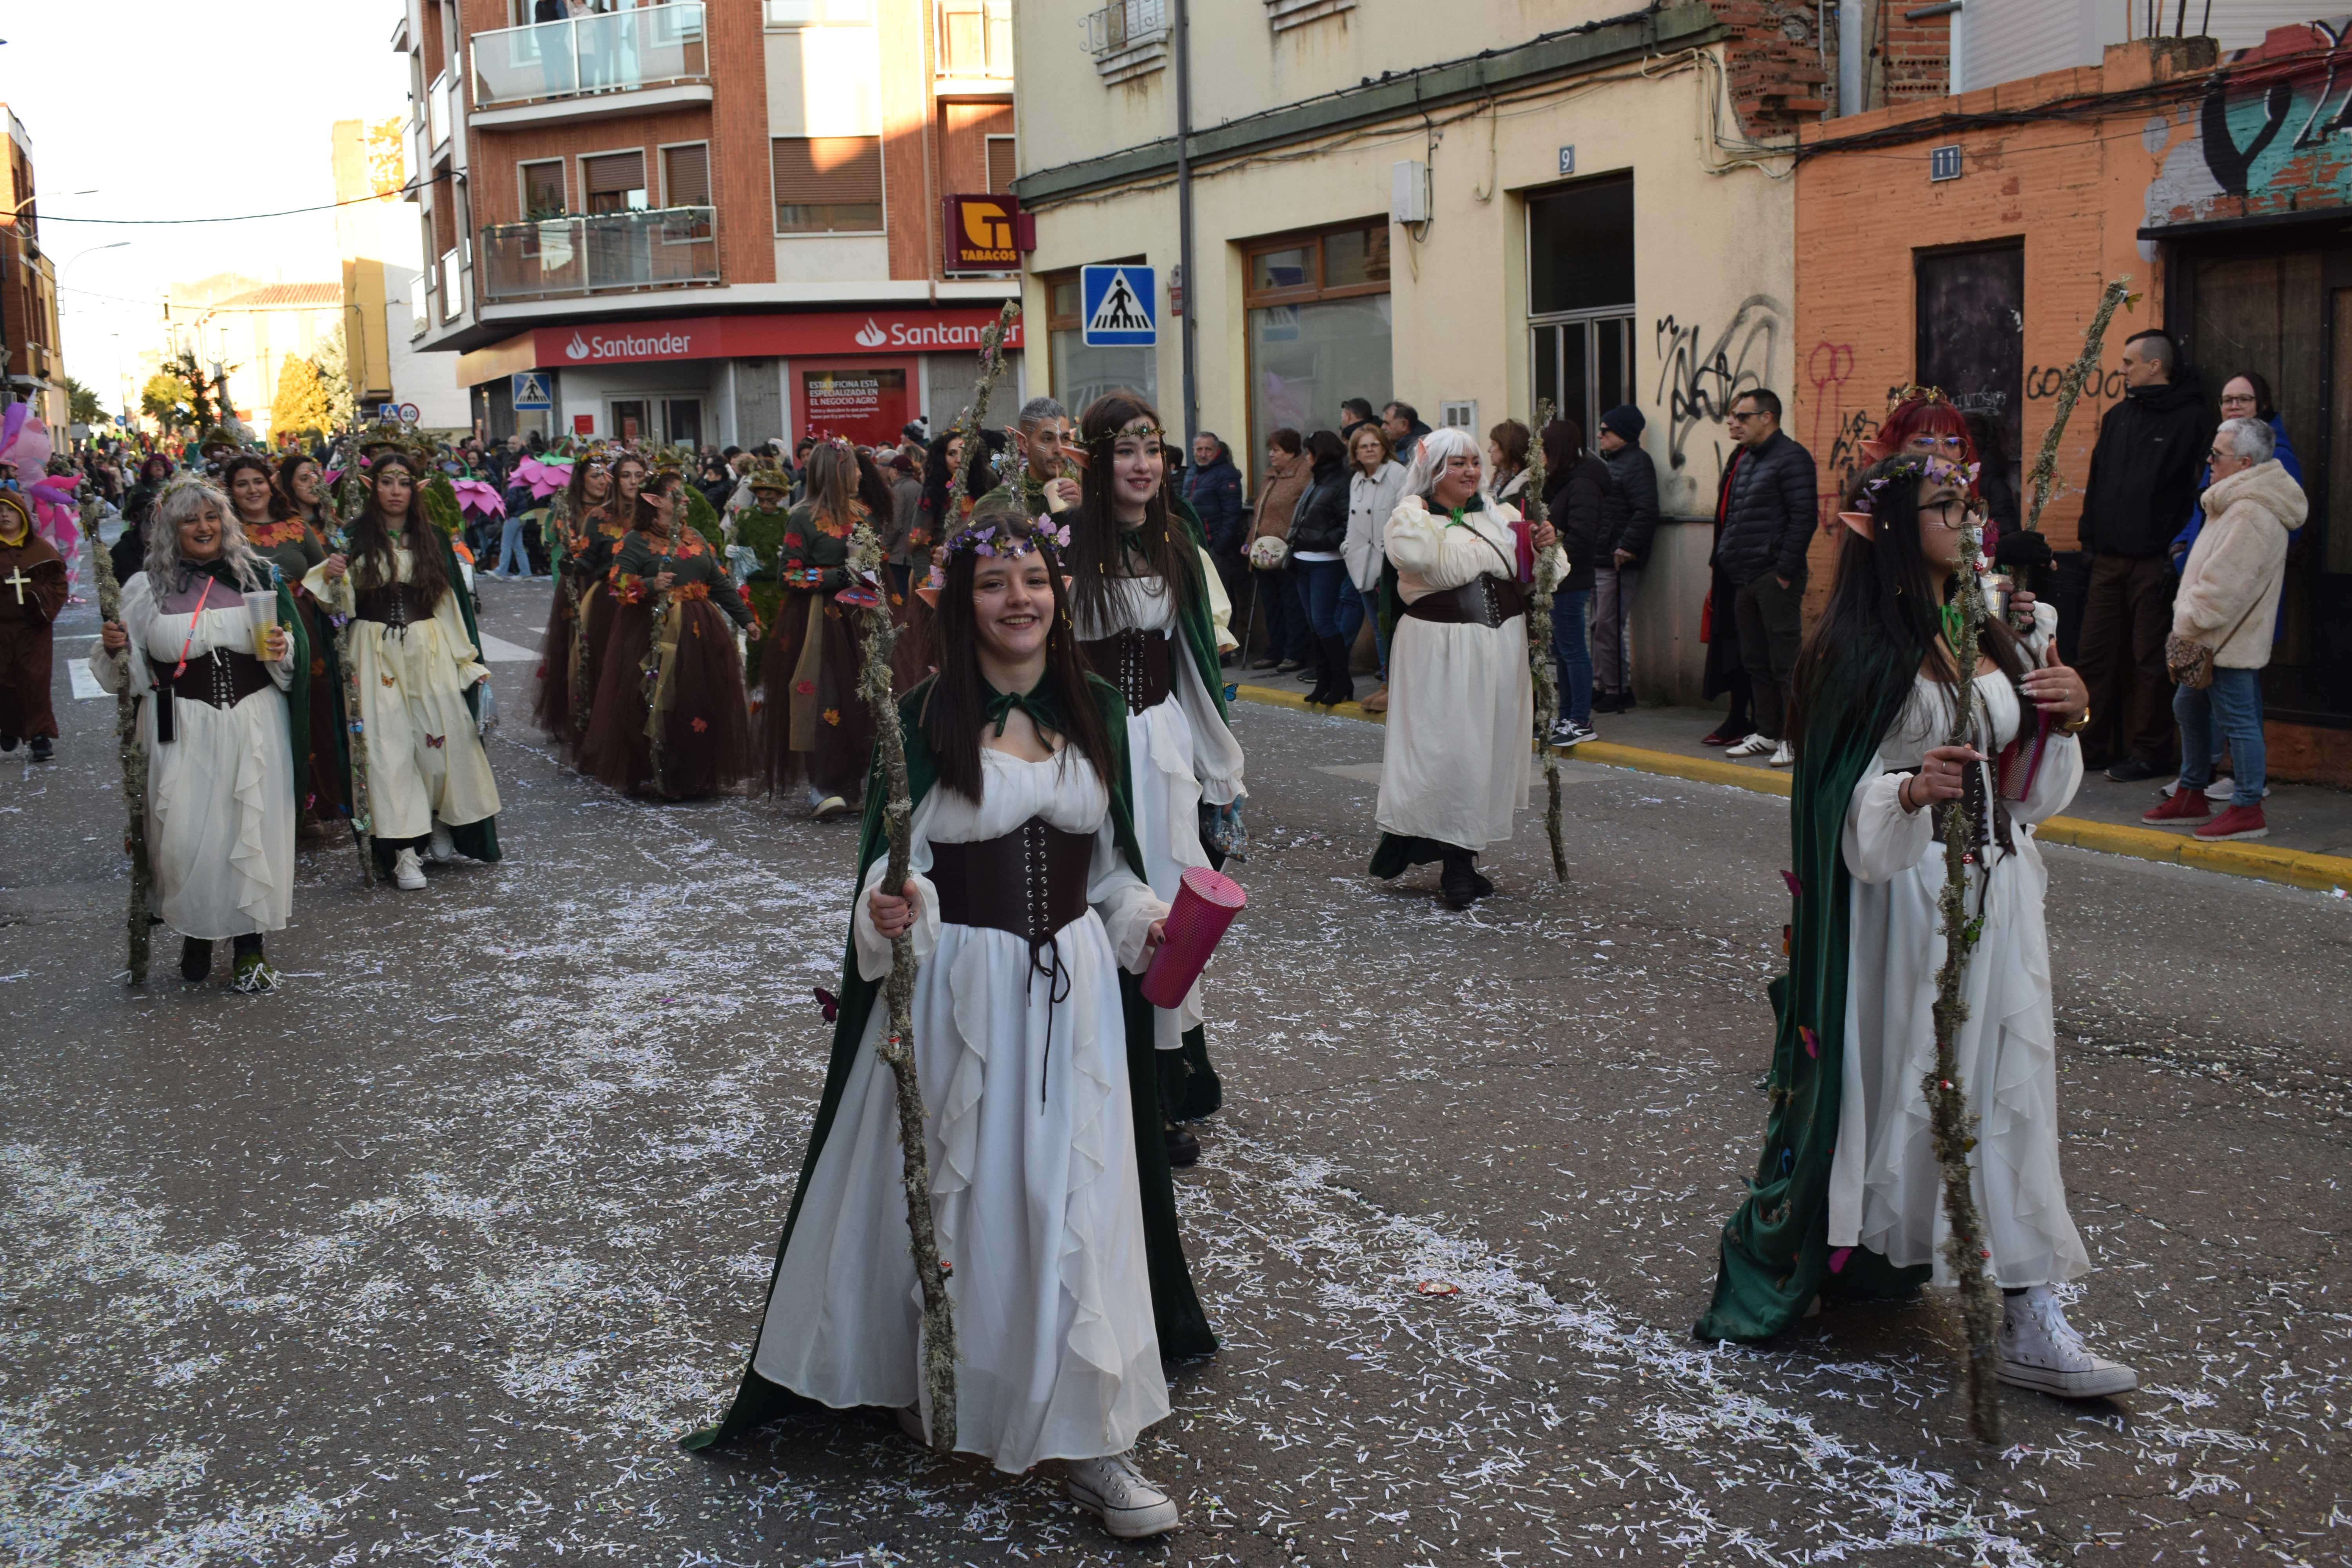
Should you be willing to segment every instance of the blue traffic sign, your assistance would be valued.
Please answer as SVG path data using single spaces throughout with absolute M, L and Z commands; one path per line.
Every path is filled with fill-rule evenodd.
M 518 411 L 545 411 L 551 407 L 550 378 L 545 372 L 515 373 L 512 376 L 512 407 Z
M 1088 265 L 1081 268 L 1082 310 L 1082 342 L 1087 346 L 1154 346 L 1157 342 L 1157 291 L 1155 268 L 1139 264 Z

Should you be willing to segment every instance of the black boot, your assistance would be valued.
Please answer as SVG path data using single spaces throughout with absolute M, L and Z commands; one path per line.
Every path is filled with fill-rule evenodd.
M 1475 868 L 1473 854 L 1467 849 L 1446 846 L 1444 851 L 1440 887 L 1442 900 L 1449 909 L 1458 910 L 1466 909 L 1481 896 L 1480 879 Z
M 1352 703 L 1355 700 L 1352 678 L 1349 669 L 1350 649 L 1347 639 L 1335 635 L 1321 639 L 1328 672 L 1328 681 L 1324 699 L 1329 704 Z
M 1309 649 L 1312 668 L 1316 677 L 1314 685 L 1305 697 L 1303 701 L 1311 706 L 1324 705 L 1330 700 L 1329 693 L 1332 679 L 1327 647 L 1322 639 L 1318 639 Z
M 203 983 L 208 976 L 211 965 L 213 942 L 208 939 L 190 937 L 184 937 L 180 968 L 183 979 L 192 984 Z
M 1164 1124 L 1164 1138 L 1170 1164 L 1174 1167 L 1191 1166 L 1199 1161 L 1200 1148 L 1196 1138 L 1185 1129 L 1173 1124 Z

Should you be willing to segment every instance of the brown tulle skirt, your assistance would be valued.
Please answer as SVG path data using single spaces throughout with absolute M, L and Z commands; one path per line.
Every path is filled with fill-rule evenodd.
M 595 696 L 601 692 L 606 653 L 617 602 L 608 583 L 598 581 L 583 588 L 571 663 L 577 668 L 569 717 L 574 747 L 583 743 L 592 722 Z M 586 711 L 580 707 L 583 696 L 587 702 Z
M 874 730 L 869 712 L 856 688 L 862 656 L 855 614 L 818 591 L 789 589 L 782 595 L 762 660 L 761 749 L 770 793 L 804 784 L 855 803 L 860 795 L 873 748 Z
M 298 585 L 291 595 L 313 653 L 309 688 L 309 750 L 306 781 L 302 788 L 304 810 L 318 818 L 331 820 L 346 814 L 342 773 L 338 753 L 339 697 L 336 683 L 328 679 L 325 660 L 318 649 L 331 648 L 333 629 L 310 595 Z
M 558 572 L 549 619 L 541 641 L 541 652 L 532 713 L 534 725 L 554 741 L 560 748 L 569 750 L 575 739 L 572 723 L 572 663 L 574 641 L 578 629 L 576 598 L 580 589 L 577 579 L 568 572 Z
M 691 798 L 726 793 L 755 773 L 757 763 L 732 623 L 708 600 L 691 600 L 676 606 L 678 637 L 670 674 L 657 779 L 647 728 L 648 692 L 642 668 L 653 644 L 652 605 L 617 605 L 613 614 L 602 677 L 578 763 L 580 771 L 619 791 Z
M 892 588 L 892 612 L 898 633 L 892 654 L 894 694 L 901 697 L 930 674 L 937 663 L 936 636 L 937 612 L 913 591 L 911 580 L 902 583 L 900 574 L 908 569 L 893 566 L 888 570 Z

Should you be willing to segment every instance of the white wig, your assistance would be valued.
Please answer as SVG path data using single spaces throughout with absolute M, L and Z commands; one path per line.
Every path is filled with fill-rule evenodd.
M 1458 454 L 1470 456 L 1480 464 L 1477 493 L 1483 501 L 1492 505 L 1491 479 L 1476 441 L 1469 431 L 1456 426 L 1445 426 L 1429 431 L 1421 438 L 1404 481 L 1403 493 L 1421 499 L 1425 504 L 1431 504 L 1431 494 L 1449 457 Z
M 179 527 L 210 507 L 217 512 L 222 531 L 221 552 L 245 591 L 258 592 L 268 588 L 274 579 L 274 567 L 257 553 L 247 542 L 235 509 L 223 490 L 205 479 L 182 479 L 167 486 L 155 504 L 145 531 L 144 571 L 160 597 L 165 584 L 174 582 L 179 559 Z

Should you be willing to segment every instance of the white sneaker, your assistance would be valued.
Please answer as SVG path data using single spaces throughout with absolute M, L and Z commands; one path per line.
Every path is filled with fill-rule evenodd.
M 437 864 L 448 864 L 456 855 L 453 839 L 447 828 L 436 821 L 432 825 L 427 850 L 430 859 Z
M 1779 743 L 1769 759 L 1769 765 L 1777 768 L 1783 768 L 1792 766 L 1795 760 L 1793 750 L 1790 743 L 1784 740 Z
M 397 888 L 403 890 L 419 890 L 425 888 L 426 882 L 415 850 L 412 847 L 404 847 L 398 851 L 394 867 L 394 879 Z
M 845 800 L 838 795 L 827 795 L 814 806 L 814 820 L 824 821 L 846 812 L 848 808 Z
M 2067 1398 L 2090 1398 L 2116 1394 L 2137 1387 L 2135 1369 L 2089 1352 L 2080 1335 L 2067 1321 L 2053 1291 L 2044 1285 L 2004 1299 L 2004 1320 L 1998 1341 L 2000 1381 Z
M 1746 757 L 1763 756 L 1773 751 L 1776 743 L 1759 732 L 1752 732 L 1744 739 L 1727 748 L 1724 754 L 1732 757 Z
M 1166 1493 L 1140 1475 L 1127 1454 L 1068 1462 L 1067 1496 L 1083 1508 L 1098 1515 L 1109 1534 L 1118 1539 L 1139 1539 L 1172 1531 L 1181 1524 L 1178 1508 Z

